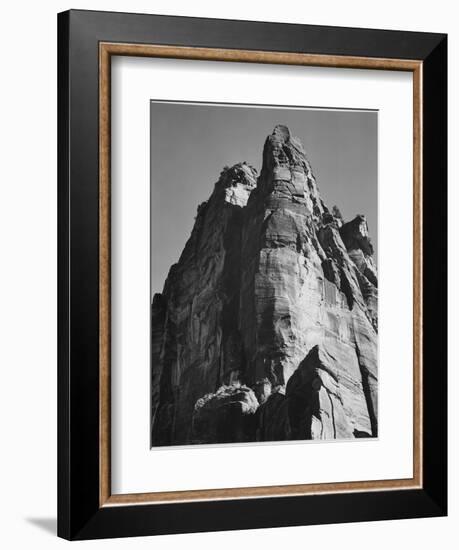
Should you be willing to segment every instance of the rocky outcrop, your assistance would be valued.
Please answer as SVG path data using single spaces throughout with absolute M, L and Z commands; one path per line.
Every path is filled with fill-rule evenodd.
M 254 441 L 256 436 L 256 419 L 254 414 L 258 408 L 259 403 L 253 391 L 246 386 L 235 384 L 228 386 L 221 386 L 216 393 L 206 395 L 198 400 L 195 405 L 192 420 L 191 443 L 196 444 L 212 443 L 243 442 Z
M 245 162 L 223 170 L 208 201 L 199 206 L 193 231 L 178 262 L 171 268 L 162 293 L 154 297 L 152 305 L 152 445 L 162 445 L 305 439 L 335 439 L 377 436 L 377 277 L 372 248 L 364 215 L 345 223 L 335 208 L 330 212 L 320 196 L 315 178 L 302 146 L 284 126 L 277 126 L 265 142 L 260 176 Z

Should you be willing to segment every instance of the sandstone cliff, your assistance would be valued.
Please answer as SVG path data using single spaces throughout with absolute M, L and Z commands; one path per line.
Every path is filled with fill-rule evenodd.
M 360 215 L 346 223 L 328 209 L 321 198 L 313 173 L 302 146 L 284 126 L 277 126 L 265 142 L 261 174 L 244 162 L 223 170 L 208 201 L 199 206 L 194 228 L 177 264 L 171 268 L 162 293 L 154 296 L 152 307 L 152 369 L 151 388 L 152 422 L 151 442 L 153 446 L 208 443 L 370 437 L 377 436 L 377 274 L 365 216 Z

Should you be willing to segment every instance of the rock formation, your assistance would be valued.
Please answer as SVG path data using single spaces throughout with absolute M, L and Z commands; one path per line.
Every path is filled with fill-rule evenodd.
M 277 126 L 265 142 L 261 173 L 244 162 L 223 170 L 208 201 L 199 206 L 194 228 L 178 262 L 170 270 L 162 293 L 154 296 L 152 307 L 152 367 L 151 390 L 152 418 L 151 442 L 153 446 L 233 442 L 377 437 L 377 274 L 365 216 L 360 215 L 344 224 L 337 208 L 331 212 L 320 197 L 316 181 L 302 146 L 284 126 Z

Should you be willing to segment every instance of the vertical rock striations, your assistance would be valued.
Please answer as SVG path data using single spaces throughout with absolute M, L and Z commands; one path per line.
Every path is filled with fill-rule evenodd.
M 302 146 L 284 126 L 277 126 L 264 144 L 262 170 L 258 177 L 254 169 L 243 162 L 223 171 L 209 200 L 199 207 L 193 231 L 178 262 L 171 268 L 162 293 L 154 296 L 152 307 L 152 445 L 166 445 L 300 439 L 335 439 L 377 436 L 377 276 L 365 216 L 358 216 L 347 224 L 331 213 L 321 199 L 313 173 Z
M 152 369 L 151 392 L 152 414 L 152 444 L 163 445 L 186 443 L 191 440 L 192 417 L 195 405 L 205 394 L 215 392 L 218 387 L 240 379 L 244 353 L 238 325 L 240 298 L 239 284 L 240 272 L 240 254 L 243 217 L 243 209 L 251 192 L 256 186 L 256 171 L 246 164 L 239 164 L 223 171 L 209 200 L 198 207 L 194 228 L 177 264 L 171 268 L 162 294 L 154 297 L 152 307 Z

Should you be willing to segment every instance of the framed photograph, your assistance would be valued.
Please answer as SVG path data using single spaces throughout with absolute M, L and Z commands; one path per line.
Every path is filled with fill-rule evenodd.
M 58 534 L 69 540 L 438 516 L 447 511 L 446 322 L 447 37 L 436 34 L 71 10 L 58 15 L 58 111 L 59 240 L 58 383 Z

